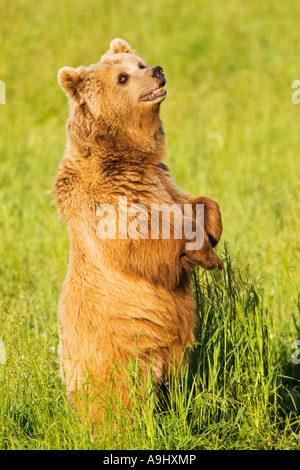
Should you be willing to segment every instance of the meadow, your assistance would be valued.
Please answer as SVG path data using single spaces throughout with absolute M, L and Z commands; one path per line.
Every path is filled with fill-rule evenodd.
M 0 366 L 0 449 L 187 449 L 300 449 L 300 354 L 293 345 L 300 337 L 300 105 L 292 104 L 292 82 L 300 78 L 299 46 L 300 42 L 300 4 L 295 0 L 237 1 L 199 0 L 181 1 L 78 0 L 46 1 L 0 0 L 0 79 L 6 84 L 6 104 L 0 104 L 0 340 L 5 346 L 6 358 Z M 99 60 L 114 37 L 122 37 L 152 65 L 161 65 L 166 73 L 168 96 L 160 109 L 168 144 L 168 165 L 178 186 L 189 193 L 209 195 L 218 201 L 222 212 L 224 231 L 218 251 L 225 263 L 224 273 L 208 273 L 196 268 L 191 281 L 196 300 L 199 319 L 197 342 L 189 369 L 181 379 L 175 379 L 169 406 L 154 412 L 154 397 L 150 390 L 146 405 L 137 403 L 131 414 L 121 409 L 118 430 L 108 424 L 114 421 L 112 410 L 108 410 L 105 429 L 99 428 L 97 435 L 70 410 L 60 378 L 57 353 L 58 340 L 57 309 L 60 292 L 67 268 L 69 240 L 66 225 L 57 220 L 56 208 L 50 204 L 53 197 L 46 192 L 53 187 L 57 167 L 65 148 L 65 126 L 68 113 L 67 99 L 57 83 L 57 71 L 64 66 L 88 65 Z

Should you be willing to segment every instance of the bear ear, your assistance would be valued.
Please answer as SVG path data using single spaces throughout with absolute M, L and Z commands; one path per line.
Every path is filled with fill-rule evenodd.
M 68 95 L 73 96 L 77 94 L 78 88 L 84 77 L 86 73 L 86 69 L 83 67 L 79 67 L 78 69 L 74 69 L 70 67 L 64 67 L 59 70 L 58 75 L 58 82 L 61 87 Z
M 114 54 L 119 53 L 133 53 L 129 44 L 124 40 L 119 38 L 116 38 L 112 40 L 110 44 L 110 52 Z

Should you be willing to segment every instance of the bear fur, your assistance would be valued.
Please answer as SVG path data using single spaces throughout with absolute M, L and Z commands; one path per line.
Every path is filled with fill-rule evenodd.
M 60 338 L 59 355 L 69 398 L 74 405 L 79 394 L 88 396 L 91 419 L 97 421 L 111 386 L 124 405 L 130 407 L 130 388 L 124 371 L 132 359 L 138 358 L 141 377 L 146 378 L 150 370 L 156 383 L 163 381 L 171 369 L 178 371 L 188 361 L 188 353 L 194 342 L 194 331 L 196 320 L 194 300 L 189 287 L 189 274 L 193 266 L 199 264 L 205 269 L 222 269 L 222 262 L 212 248 L 221 238 L 222 228 L 221 216 L 217 203 L 208 197 L 193 197 L 180 191 L 170 177 L 168 169 L 162 162 L 166 155 L 165 136 L 159 116 L 159 108 L 167 93 L 163 88 L 166 80 L 161 67 L 151 67 L 141 58 L 135 54 L 124 40 L 114 39 L 99 62 L 88 67 L 63 67 L 58 74 L 58 82 L 69 98 L 70 114 L 67 125 L 67 148 L 58 169 L 55 190 L 60 216 L 67 221 L 70 237 L 70 249 L 69 266 L 59 302 L 59 320 Z M 204 204 L 204 242 L 202 249 L 186 252 L 184 237 L 176 239 L 173 233 L 169 239 L 100 238 L 96 229 L 102 216 L 97 209 L 105 203 L 119 209 L 119 196 L 126 196 L 128 205 L 141 204 L 150 211 L 151 204 L 193 204 Z M 117 225 L 125 223 L 120 212 Z M 192 216 L 194 227 L 196 222 L 194 211 Z

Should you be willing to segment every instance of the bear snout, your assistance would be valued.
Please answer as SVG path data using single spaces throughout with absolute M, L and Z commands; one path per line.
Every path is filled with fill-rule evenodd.
M 162 74 L 163 76 L 163 71 L 162 67 L 158 66 L 154 66 L 156 67 L 152 67 L 151 72 L 151 76 L 154 78 L 161 78 Z
M 166 83 L 165 75 L 163 74 L 163 70 L 161 66 L 156 66 L 151 68 L 151 77 L 155 78 L 161 81 L 160 86 L 164 86 Z

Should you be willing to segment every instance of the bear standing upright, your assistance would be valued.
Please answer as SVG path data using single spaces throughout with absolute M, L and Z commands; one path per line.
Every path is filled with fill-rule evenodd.
M 161 162 L 166 154 L 164 131 L 159 116 L 160 105 L 168 93 L 164 88 L 166 80 L 161 67 L 152 67 L 134 53 L 126 42 L 115 38 L 110 45 L 110 49 L 99 62 L 88 67 L 63 67 L 58 74 L 59 84 L 69 97 L 70 111 L 67 127 L 67 146 L 64 157 L 59 167 L 55 189 L 60 216 L 67 220 L 70 236 L 70 251 L 69 266 L 59 304 L 59 318 L 60 338 L 59 355 L 70 401 L 74 404 L 87 382 L 91 420 L 97 420 L 111 386 L 124 405 L 130 407 L 130 391 L 123 369 L 138 355 L 141 376 L 146 378 L 150 370 L 156 383 L 162 382 L 171 369 L 177 370 L 188 361 L 188 349 L 193 345 L 196 316 L 194 302 L 189 286 L 189 273 L 193 265 L 199 264 L 205 269 L 222 269 L 222 262 L 212 248 L 221 238 L 222 229 L 221 216 L 217 203 L 208 197 L 193 197 L 180 191 L 173 182 L 165 165 Z M 163 237 L 161 226 L 156 237 L 149 236 L 155 224 L 148 219 L 146 236 L 127 236 L 128 223 L 136 220 L 127 207 L 136 207 L 150 215 L 152 207 L 159 207 L 162 213 L 174 204 L 183 210 L 188 203 L 193 209 L 190 217 L 184 216 L 179 223 L 190 221 L 194 229 L 199 225 L 196 219 L 196 204 L 204 204 L 204 228 L 201 248 L 187 250 L 185 236 L 175 237 L 175 228 L 179 214 L 176 210 L 170 220 L 170 237 Z

